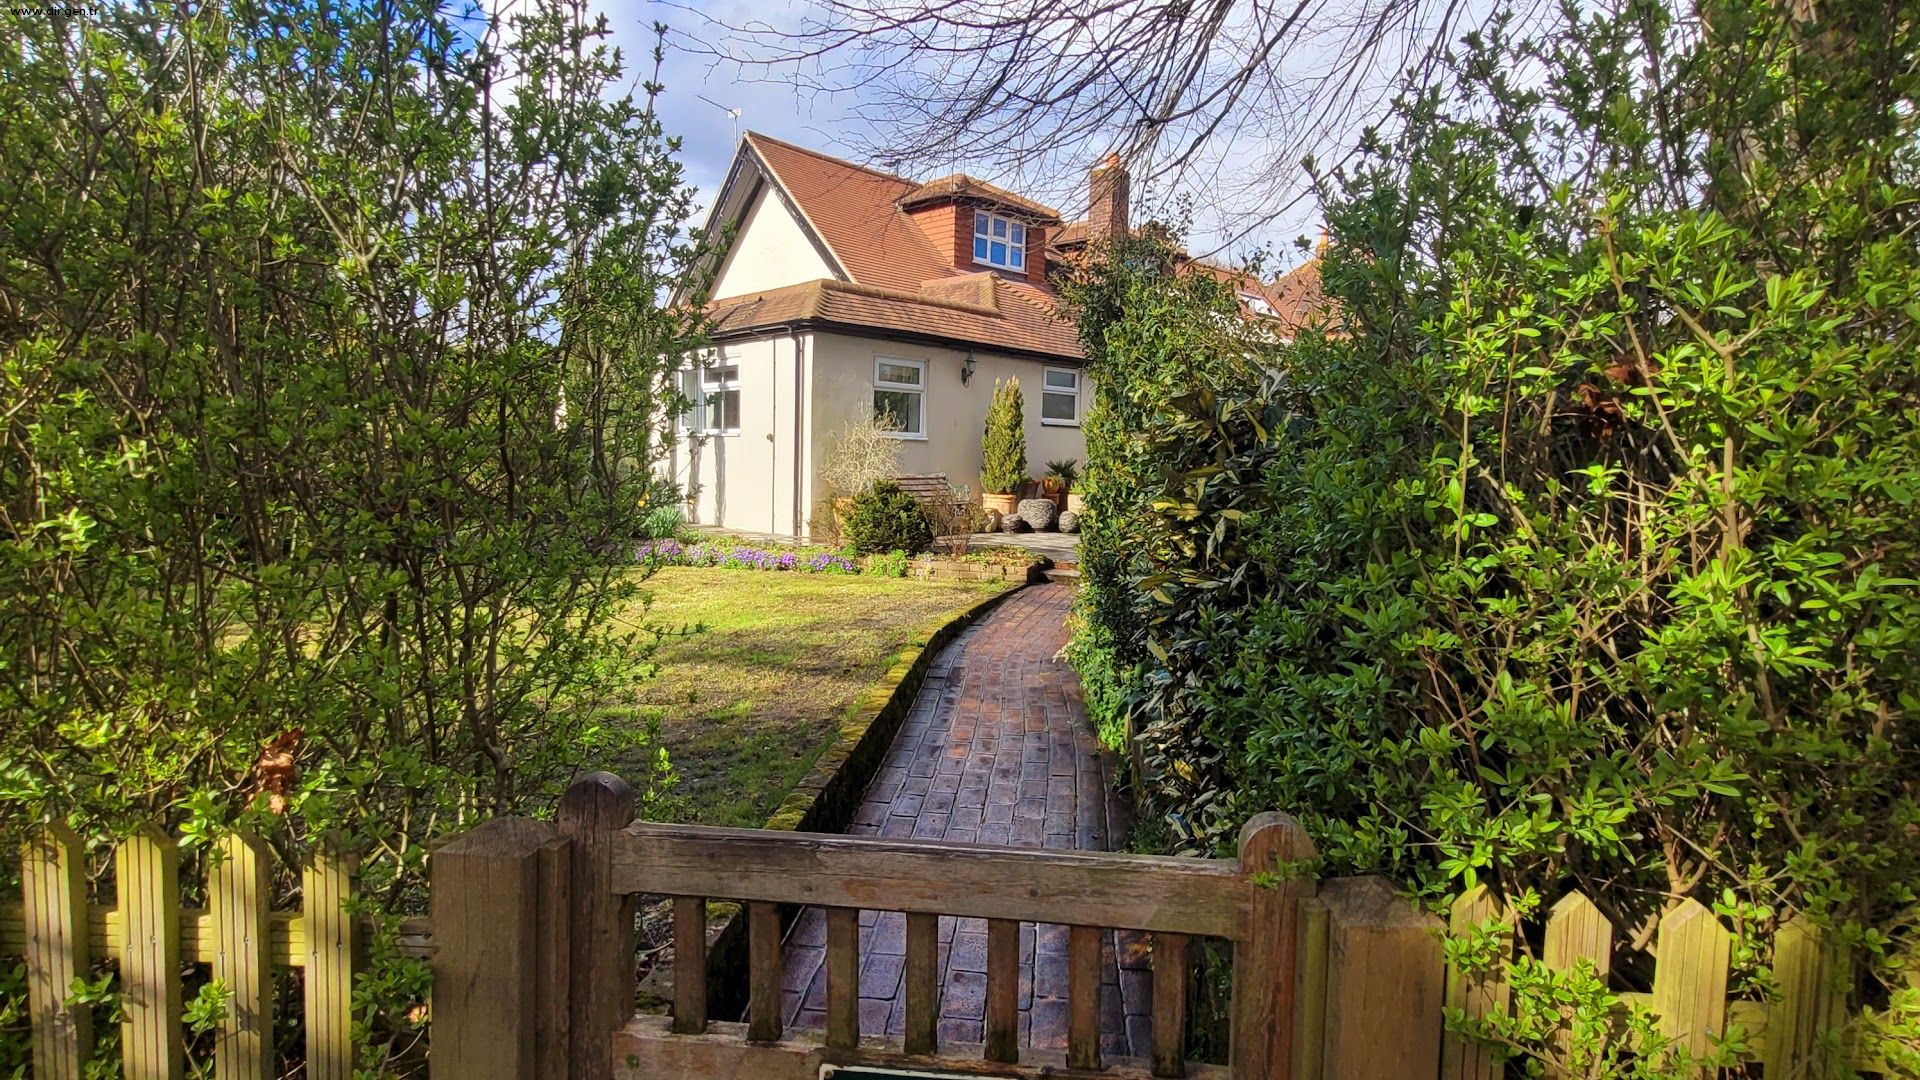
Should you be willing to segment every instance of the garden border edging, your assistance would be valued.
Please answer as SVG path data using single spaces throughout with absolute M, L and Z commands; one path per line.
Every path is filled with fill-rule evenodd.
M 935 657 L 961 633 L 1030 583 L 1009 577 L 1012 586 L 983 599 L 903 645 L 886 674 L 851 705 L 842 720 L 840 738 L 821 752 L 813 767 L 768 819 L 764 829 L 843 834 L 857 813 L 862 799 L 913 705 Z M 724 924 L 708 948 L 709 1016 L 722 1017 L 743 1013 L 746 1005 L 747 936 L 745 919 L 736 914 Z M 796 909 L 782 911 L 783 930 L 797 913 Z

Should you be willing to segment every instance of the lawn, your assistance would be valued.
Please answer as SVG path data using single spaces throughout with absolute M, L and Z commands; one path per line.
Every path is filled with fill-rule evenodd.
M 928 628 L 985 598 L 1000 587 L 859 576 L 666 566 L 645 583 L 653 604 L 627 614 L 630 622 L 671 633 L 656 655 L 660 673 L 640 686 L 624 708 L 625 722 L 643 724 L 657 718 L 678 781 L 659 816 L 690 823 L 755 827 L 762 824 L 838 733 L 838 722 L 851 703 L 889 668 L 897 651 Z

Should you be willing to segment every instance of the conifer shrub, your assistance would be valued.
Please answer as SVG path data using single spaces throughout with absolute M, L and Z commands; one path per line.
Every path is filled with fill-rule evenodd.
M 929 550 L 933 540 L 933 528 L 918 501 L 893 480 L 879 480 L 864 493 L 855 497 L 846 521 L 846 540 L 856 554 L 867 555 L 901 551 L 911 555 Z
M 995 493 L 1015 493 L 1029 480 L 1024 429 L 1024 406 L 1022 392 L 1017 377 L 997 381 L 985 422 L 982 477 L 983 490 Z

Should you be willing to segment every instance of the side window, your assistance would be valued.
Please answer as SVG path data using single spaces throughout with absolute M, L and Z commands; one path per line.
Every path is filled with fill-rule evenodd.
M 873 405 L 875 415 L 888 425 L 898 437 L 925 438 L 924 409 L 926 361 L 881 357 L 877 357 L 875 363 Z
M 1041 401 L 1042 423 L 1054 425 L 1076 425 L 1080 422 L 1081 374 L 1077 369 L 1047 368 L 1044 373 Z
M 691 433 L 709 435 L 735 435 L 739 434 L 741 395 L 738 362 L 724 356 L 714 365 L 681 372 L 682 391 L 692 402 L 692 408 L 683 420 L 683 427 Z

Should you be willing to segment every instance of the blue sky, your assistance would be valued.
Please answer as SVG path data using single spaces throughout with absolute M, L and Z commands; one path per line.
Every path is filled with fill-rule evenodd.
M 753 20 L 777 26 L 796 24 L 807 12 L 807 0 L 695 0 L 669 3 L 652 0 L 598 0 L 636 78 L 644 76 L 656 20 L 674 28 L 661 78 L 666 88 L 659 105 L 666 129 L 684 140 L 683 159 L 690 181 L 701 190 L 703 208 L 722 182 L 740 131 L 753 130 L 856 160 L 861 133 L 877 141 L 885 140 L 884 124 L 867 133 L 855 113 L 864 102 L 859 92 L 803 93 L 777 76 L 738 68 L 695 53 L 700 44 L 725 45 L 727 32 L 716 24 L 739 25 Z M 1310 196 L 1251 237 L 1229 239 L 1240 230 L 1229 209 L 1208 205 L 1202 193 L 1195 193 L 1194 228 L 1188 239 L 1192 250 L 1231 259 L 1265 248 L 1275 253 L 1269 266 L 1286 267 L 1304 257 L 1290 243 L 1318 232 L 1318 211 Z M 1070 218 L 1084 212 L 1084 200 L 1075 206 L 1079 177 L 1048 177 L 1056 189 L 1039 192 L 1024 178 L 999 176 L 961 160 L 953 166 L 1054 203 Z M 1142 191 L 1135 187 L 1136 219 L 1172 205 L 1183 193 Z M 1235 153 L 1258 153 L 1258 147 L 1244 140 Z

